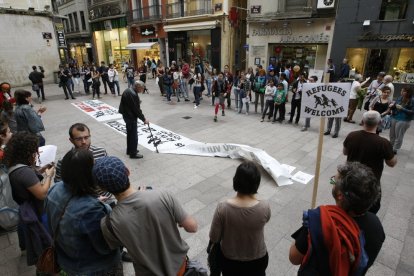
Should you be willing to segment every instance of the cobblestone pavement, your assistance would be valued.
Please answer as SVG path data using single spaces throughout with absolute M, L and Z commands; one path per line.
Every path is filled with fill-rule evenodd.
M 197 218 L 200 230 L 195 234 L 181 233 L 190 246 L 189 257 L 195 258 L 206 264 L 206 249 L 211 221 L 217 202 L 234 195 L 232 187 L 232 178 L 240 161 L 222 158 L 159 154 L 140 147 L 140 152 L 144 155 L 144 159 L 136 160 L 129 159 L 125 154 L 126 138 L 83 113 L 70 104 L 75 100 L 64 100 L 63 91 L 55 84 L 50 84 L 45 86 L 47 100 L 43 104 L 48 108 L 43 118 L 46 129 L 44 135 L 48 144 L 58 145 L 58 158 L 71 148 L 67 132 L 70 125 L 76 122 L 84 122 L 91 128 L 92 144 L 106 148 L 109 154 L 120 157 L 131 170 L 131 182 L 135 185 L 150 185 L 157 189 L 165 189 L 174 192 L 188 212 Z M 313 119 L 309 131 L 301 133 L 300 126 L 282 124 L 260 123 L 260 115 L 254 113 L 254 107 L 250 107 L 249 115 L 239 114 L 232 109 L 227 111 L 225 117 L 220 116 L 217 124 L 213 120 L 213 108 L 210 104 L 211 99 L 205 96 L 198 109 L 194 109 L 192 101 L 168 104 L 161 95 L 152 78 L 147 82 L 150 93 L 141 96 L 144 114 L 152 122 L 194 140 L 204 142 L 220 142 L 244 144 L 263 149 L 280 162 L 294 166 L 300 170 L 314 175 L 318 137 L 319 119 Z M 414 275 L 414 269 L 414 180 L 413 128 L 410 128 L 406 135 L 403 147 L 398 154 L 398 165 L 394 168 L 385 168 L 382 178 L 383 197 L 381 209 L 378 214 L 384 226 L 387 238 L 374 265 L 367 275 Z M 296 183 L 292 185 L 280 187 L 263 171 L 259 194 L 260 198 L 269 200 L 272 212 L 272 216 L 265 228 L 265 234 L 269 257 L 268 275 L 295 275 L 298 269 L 288 261 L 288 251 L 292 241 L 290 236 L 301 224 L 302 210 L 310 208 L 313 184 L 304 185 Z M 346 160 L 342 153 L 342 142 L 348 132 L 359 128 L 358 124 L 343 123 L 338 139 L 324 136 L 323 155 L 317 204 L 333 204 L 328 178 L 336 172 L 336 166 Z M 25 266 L 25 257 L 20 254 L 15 233 L 0 236 L 0 270 L 2 275 L 34 275 L 34 268 Z M 115 107 L 119 105 L 120 98 L 104 94 L 103 101 Z M 125 275 L 134 275 L 132 265 L 125 264 Z M 90 96 L 74 94 L 77 101 L 88 100 Z M 357 110 L 356 119 L 360 119 L 362 113 Z M 121 85 L 122 90 L 127 87 L 123 81 Z M 191 119 L 182 119 L 186 116 Z

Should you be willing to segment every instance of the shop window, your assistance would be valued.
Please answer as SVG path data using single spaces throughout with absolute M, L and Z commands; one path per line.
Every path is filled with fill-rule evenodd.
M 308 6 L 308 0 L 286 0 L 285 5 L 286 12 L 287 11 L 292 11 L 303 10 L 303 8 Z
M 82 30 L 86 30 L 86 26 L 84 12 L 82 11 L 80 11 L 80 15 Z
M 407 4 L 408 0 L 382 0 L 381 11 L 380 10 L 379 20 L 393 20 L 404 19 L 406 14 Z

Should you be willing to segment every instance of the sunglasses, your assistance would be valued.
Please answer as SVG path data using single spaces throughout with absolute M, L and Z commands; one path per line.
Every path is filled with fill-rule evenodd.
M 330 179 L 329 183 L 332 185 L 336 185 L 336 181 L 335 176 L 331 176 Z

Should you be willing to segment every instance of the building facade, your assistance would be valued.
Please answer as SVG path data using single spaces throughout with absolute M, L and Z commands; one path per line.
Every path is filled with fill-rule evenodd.
M 56 4 L 60 15 L 64 16 L 66 20 L 63 20 L 63 26 L 57 25 L 64 30 L 67 48 L 62 48 L 61 51 L 65 51 L 68 58 L 67 62 L 75 63 L 79 65 L 90 62 L 94 59 L 93 56 L 90 28 L 88 20 L 88 14 L 87 3 L 83 0 L 57 0 Z M 64 53 L 60 53 L 61 57 Z
M 42 0 L 34 1 L 15 0 L 11 1 L 0 1 L 0 35 L 2 38 L 2 42 L 0 54 L 0 80 L 8 82 L 13 86 L 20 86 L 27 85 L 31 83 L 28 77 L 33 65 L 42 66 L 45 71 L 45 82 L 53 82 L 54 78 L 53 73 L 59 65 L 58 40 L 54 25 L 55 16 L 54 15 L 51 1 Z
M 305 71 L 309 74 L 316 74 L 321 77 L 325 68 L 326 61 L 330 54 L 330 46 L 332 42 L 335 25 L 335 1 L 330 5 L 320 5 L 320 0 L 299 0 L 295 1 L 283 0 L 277 2 L 261 0 L 263 1 L 250 1 L 248 4 L 249 14 L 247 18 L 248 26 L 248 35 L 246 48 L 247 54 L 248 65 L 253 67 L 259 64 L 266 68 L 270 65 L 281 68 L 280 64 L 284 64 L 299 65 L 301 69 Z
M 352 0 L 348 1 L 340 1 L 339 4 L 331 55 L 335 62 L 338 69 L 343 58 L 349 59 L 349 65 L 353 67 L 357 73 L 361 73 L 365 76 L 370 76 L 375 78 L 378 72 L 383 71 L 390 75 L 394 76 L 394 86 L 396 83 L 407 84 L 414 84 L 414 2 L 409 0 Z
M 94 52 L 94 63 L 99 64 L 103 61 L 107 64 L 112 63 L 119 67 L 124 62 L 130 61 L 130 51 L 126 47 L 129 40 L 128 35 L 126 15 L 127 9 L 127 0 L 88 0 L 88 14 L 90 26 L 92 34 L 92 45 Z
M 131 38 L 130 43 L 127 47 L 131 52 L 132 61 L 136 66 L 145 59 L 149 58 L 150 60 L 161 61 L 166 65 L 166 34 L 163 28 L 163 18 L 165 18 L 166 10 L 166 0 L 140 1 L 142 0 L 130 0 L 128 5 L 129 9 L 127 16 L 129 33 Z

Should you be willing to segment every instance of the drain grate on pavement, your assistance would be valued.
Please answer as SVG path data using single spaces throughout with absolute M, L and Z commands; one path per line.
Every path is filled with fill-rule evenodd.
M 187 120 L 193 118 L 190 116 L 186 116 L 182 117 L 182 118 Z

